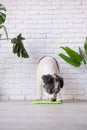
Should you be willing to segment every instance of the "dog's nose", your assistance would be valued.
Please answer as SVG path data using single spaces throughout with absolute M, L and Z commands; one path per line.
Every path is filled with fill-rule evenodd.
M 52 99 L 52 102 L 56 101 L 56 99 Z

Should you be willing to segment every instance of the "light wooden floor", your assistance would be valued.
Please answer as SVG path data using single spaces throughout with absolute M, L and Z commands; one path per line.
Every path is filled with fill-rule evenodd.
M 56 105 L 51 105 L 53 104 L 47 105 L 33 105 L 32 102 L 28 101 L 1 101 L 0 104 L 0 130 L 87 130 L 87 102 L 85 101 L 69 101 L 62 103 L 64 104 Z

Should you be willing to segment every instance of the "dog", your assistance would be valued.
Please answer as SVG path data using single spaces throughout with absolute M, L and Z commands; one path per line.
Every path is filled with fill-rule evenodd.
M 63 78 L 60 76 L 60 72 L 58 63 L 56 59 L 52 57 L 48 56 L 44 56 L 46 57 L 41 58 L 38 64 L 37 69 L 36 75 L 37 81 L 37 100 L 42 100 L 43 96 L 43 91 L 44 91 L 46 98 L 50 101 L 57 101 L 57 96 L 61 89 L 63 88 L 64 82 Z

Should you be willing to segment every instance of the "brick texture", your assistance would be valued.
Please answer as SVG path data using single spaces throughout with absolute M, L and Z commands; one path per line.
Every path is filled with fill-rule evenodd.
M 1 2 L 7 9 L 7 18 L 5 24 L 7 27 L 10 39 L 11 38 L 21 33 L 22 33 L 25 38 L 24 44 L 31 58 L 27 59 L 23 59 L 19 58 L 15 55 L 12 52 L 12 44 L 8 41 L 0 41 L 0 99 L 3 100 L 28 100 L 35 99 L 36 95 L 36 70 L 37 64 L 40 58 L 45 55 L 51 56 L 55 57 L 58 61 L 60 66 L 61 73 L 65 83 L 63 90 L 61 92 L 64 99 L 83 99 L 87 100 L 87 66 L 82 65 L 80 68 L 76 68 L 71 66 L 63 61 L 59 56 L 58 58 L 58 54 L 64 51 L 59 47 L 62 46 L 68 46 L 77 50 L 78 50 L 78 46 L 84 47 L 83 46 L 84 41 L 87 34 L 87 0 L 4 0 L 0 0 L 0 4 Z

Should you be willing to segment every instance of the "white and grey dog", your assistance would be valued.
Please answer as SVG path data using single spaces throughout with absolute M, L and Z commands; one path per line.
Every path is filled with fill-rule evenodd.
M 48 56 L 41 58 L 38 64 L 37 69 L 37 76 L 36 74 L 37 78 L 37 100 L 41 100 L 43 96 L 43 91 L 44 91 L 46 96 L 48 100 L 52 101 L 56 101 L 57 99 L 57 95 L 63 87 L 64 82 L 62 77 L 60 75 L 59 67 L 58 63 L 55 58 L 51 57 L 46 57 Z

